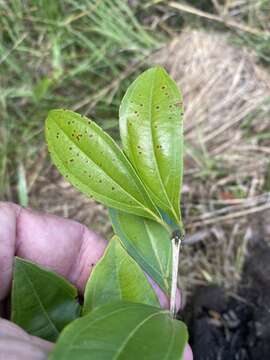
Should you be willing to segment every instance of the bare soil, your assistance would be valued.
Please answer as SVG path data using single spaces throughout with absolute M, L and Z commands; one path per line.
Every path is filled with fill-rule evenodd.
M 215 285 L 202 286 L 195 288 L 192 296 L 188 299 L 187 304 L 183 312 L 179 314 L 186 321 L 189 328 L 190 336 L 190 343 L 194 352 L 194 358 L 200 360 L 268 360 L 270 355 L 270 288 L 269 284 L 270 274 L 270 260 L 269 231 L 268 237 L 264 227 L 257 227 L 248 243 L 248 255 L 246 256 L 241 279 L 238 284 L 237 291 L 233 293 L 228 292 L 223 287 Z M 262 218 L 262 222 L 268 227 L 267 220 Z

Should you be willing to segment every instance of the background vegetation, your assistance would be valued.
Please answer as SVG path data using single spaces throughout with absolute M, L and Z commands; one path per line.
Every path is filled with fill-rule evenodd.
M 159 62 L 159 54 L 167 54 L 167 45 L 187 31 L 195 30 L 226 35 L 226 41 L 236 49 L 250 54 L 265 76 L 270 72 L 270 0 L 206 0 L 202 1 L 116 0 L 67 0 L 63 1 L 41 0 L 0 0 L 0 199 L 15 201 L 25 206 L 29 206 L 82 220 L 107 236 L 111 231 L 104 209 L 79 195 L 61 180 L 48 161 L 43 132 L 44 120 L 49 109 L 63 107 L 69 108 L 91 117 L 118 139 L 118 106 L 126 87 L 137 73 L 154 62 Z M 238 276 L 245 247 L 246 222 L 238 219 L 248 219 L 249 214 L 254 214 L 268 208 L 268 194 L 270 187 L 269 163 L 267 159 L 270 151 L 269 145 L 270 127 L 267 122 L 269 114 L 269 99 L 266 95 L 265 100 L 252 108 L 241 123 L 242 134 L 254 145 L 263 157 L 257 160 L 262 173 L 257 179 L 245 177 L 225 184 L 221 191 L 209 196 L 209 188 L 228 176 L 231 170 L 231 163 L 227 161 L 219 163 L 219 158 L 214 158 L 209 149 L 195 149 L 194 139 L 201 144 L 204 133 L 193 133 L 193 141 L 187 141 L 187 150 L 199 167 L 195 172 L 186 167 L 187 176 L 183 201 L 183 208 L 188 228 L 189 240 L 197 244 L 185 250 L 187 255 L 198 254 L 192 261 L 188 255 L 183 262 L 183 280 L 186 287 L 207 281 L 223 282 L 230 287 Z M 261 182 L 255 191 L 249 191 L 255 179 Z M 263 118 L 265 126 L 258 129 L 254 126 Z M 229 132 L 223 131 L 226 141 L 230 140 Z M 245 165 L 245 159 L 241 158 L 240 163 Z M 224 251 L 228 256 L 224 262 Z

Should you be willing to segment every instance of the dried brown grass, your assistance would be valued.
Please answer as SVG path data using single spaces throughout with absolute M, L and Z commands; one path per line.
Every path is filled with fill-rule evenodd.
M 240 276 L 241 266 L 246 249 L 248 234 L 250 234 L 249 219 L 269 207 L 268 194 L 264 193 L 265 176 L 269 165 L 269 140 L 260 136 L 270 132 L 269 118 L 270 114 L 270 79 L 268 73 L 256 63 L 256 59 L 245 50 L 230 45 L 225 35 L 200 31 L 187 30 L 153 56 L 150 61 L 165 66 L 182 89 L 185 103 L 185 139 L 186 143 L 185 162 L 185 172 L 182 203 L 187 231 L 187 243 L 194 244 L 183 246 L 180 262 L 181 276 L 181 286 L 188 291 L 195 285 L 207 282 L 216 282 L 224 284 L 228 288 L 233 288 Z M 73 218 L 83 222 L 108 237 L 112 234 L 106 210 L 101 206 L 86 198 L 66 183 L 51 166 L 42 170 L 31 191 L 30 205 L 36 208 Z
M 229 287 L 233 287 L 239 279 L 242 259 L 246 248 L 246 234 L 249 218 L 258 212 L 267 210 L 270 206 L 268 194 L 264 194 L 265 178 L 269 164 L 270 142 L 262 137 L 270 132 L 270 77 L 266 70 L 257 64 L 254 56 L 244 49 L 237 48 L 230 44 L 225 34 L 194 31 L 188 29 L 153 56 L 153 61 L 165 67 L 182 89 L 185 107 L 185 172 L 182 203 L 188 232 L 187 243 L 202 242 L 191 247 L 185 246 L 180 264 L 182 275 L 182 285 L 187 289 L 196 284 L 210 281 L 222 283 Z

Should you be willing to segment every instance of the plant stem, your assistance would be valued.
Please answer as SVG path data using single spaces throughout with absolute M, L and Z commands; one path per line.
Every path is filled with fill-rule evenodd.
M 181 244 L 183 239 L 183 235 L 182 235 L 177 231 L 173 233 L 172 238 L 172 279 L 171 288 L 170 307 L 170 311 L 173 317 L 175 317 L 177 311 L 176 306 L 176 301 L 177 285 L 178 275 L 179 257 Z

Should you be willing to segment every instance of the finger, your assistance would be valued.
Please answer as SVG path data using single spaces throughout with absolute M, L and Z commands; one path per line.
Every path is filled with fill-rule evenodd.
M 0 229 L 1 233 L 0 252 L 0 300 L 6 296 L 10 287 L 12 276 L 13 256 L 17 255 L 23 258 L 30 260 L 54 271 L 71 281 L 82 293 L 93 267 L 98 261 L 102 255 L 107 244 L 106 241 L 85 226 L 75 221 L 62 218 L 53 215 L 43 214 L 22 208 L 15 204 L 0 202 Z M 162 307 L 169 308 L 169 299 L 153 280 L 148 277 L 156 293 Z M 178 310 L 180 306 L 180 296 L 178 292 Z
M 188 345 L 190 344 L 187 344 L 184 351 L 184 355 L 183 359 L 186 360 L 193 360 L 193 354 L 190 346 Z
M 0 319 L 0 349 L 1 359 L 17 360 L 44 360 L 48 358 L 48 354 L 52 349 L 54 345 L 49 342 L 33 336 L 28 335 L 28 334 L 16 325 L 4 319 Z
M 150 276 L 146 274 L 146 276 L 148 280 L 152 286 L 160 303 L 160 306 L 165 309 L 169 309 L 170 305 L 170 301 L 168 297 L 164 292 L 154 281 Z M 179 289 L 177 289 L 176 298 L 176 307 L 177 311 L 179 311 L 181 307 L 181 294 Z
M 3 299 L 7 294 L 10 287 L 12 276 L 13 257 L 16 255 L 30 260 L 54 271 L 67 278 L 82 292 L 86 282 L 93 267 L 102 255 L 106 246 L 107 242 L 91 230 L 75 221 L 65 219 L 51 215 L 45 215 L 22 208 L 14 204 L 6 203 L 1 202 L 0 205 L 0 272 L 0 299 Z

